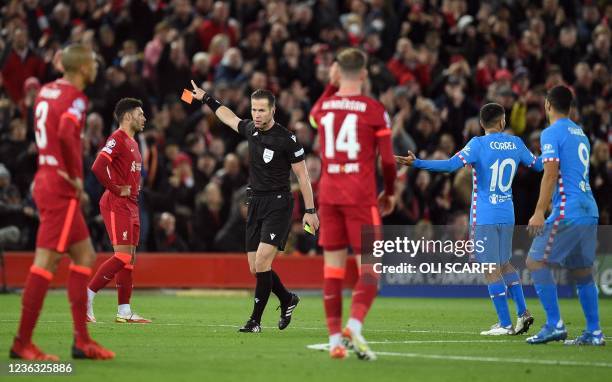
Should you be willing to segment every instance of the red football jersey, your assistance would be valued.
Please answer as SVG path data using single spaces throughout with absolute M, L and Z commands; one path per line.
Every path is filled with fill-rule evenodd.
M 377 196 L 376 191 L 376 156 L 379 137 L 390 140 L 390 119 L 382 104 L 374 99 L 363 95 L 349 96 L 338 96 L 333 92 L 327 90 L 315 104 L 310 114 L 311 125 L 319 130 L 320 155 L 322 162 L 322 172 L 319 187 L 318 204 L 353 205 L 375 205 Z
M 38 149 L 38 169 L 35 176 L 34 193 L 38 200 L 43 202 L 52 198 L 75 198 L 76 194 L 74 187 L 57 174 L 59 169 L 75 177 L 83 178 L 81 132 L 85 122 L 88 99 L 85 94 L 69 82 L 62 78 L 42 86 L 35 100 L 34 111 L 35 138 Z M 69 127 L 65 133 L 68 137 L 71 150 L 75 159 L 73 163 L 67 163 L 63 153 L 60 141 L 60 125 Z
M 110 135 L 101 151 L 99 155 L 106 156 L 110 162 L 107 166 L 106 170 L 112 184 L 117 186 L 122 185 L 127 185 L 131 186 L 131 193 L 128 198 L 119 196 L 107 189 L 100 201 L 100 205 L 114 210 L 127 208 L 133 214 L 137 212 L 137 206 L 141 175 L 142 163 L 142 158 L 136 140 L 120 129 L 118 129 Z

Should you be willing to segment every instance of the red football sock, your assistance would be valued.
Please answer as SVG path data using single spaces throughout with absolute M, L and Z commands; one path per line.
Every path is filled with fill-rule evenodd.
M 87 284 L 92 272 L 90 267 L 88 267 L 71 264 L 69 268 L 70 270 L 68 281 L 68 297 L 70 302 L 73 319 L 75 338 L 83 342 L 87 342 L 91 340 L 89 336 L 86 324 L 87 298 Z
M 378 288 L 378 275 L 373 272 L 370 266 L 363 264 L 358 281 L 354 288 L 351 309 L 351 317 L 363 323 L 366 316 L 377 294 Z
M 341 332 L 342 316 L 342 289 L 345 272 L 344 268 L 325 266 L 324 269 L 324 282 L 323 295 L 326 318 L 328 329 L 330 335 L 336 334 Z
M 22 313 L 18 332 L 18 336 L 22 343 L 26 344 L 31 342 L 32 334 L 43 305 L 44 299 L 50 283 L 54 275 L 48 270 L 32 265 L 27 279 L 22 298 Z
M 120 305 L 129 304 L 132 292 L 133 286 L 133 279 L 132 275 L 134 267 L 132 264 L 126 264 L 123 269 L 118 272 L 116 276 L 116 284 L 118 295 L 118 304 Z
M 103 263 L 99 268 L 87 287 L 94 292 L 97 292 L 104 287 L 114 278 L 117 273 L 123 269 L 125 265 L 130 263 L 131 259 L 131 255 L 126 253 L 116 252 L 113 256 Z

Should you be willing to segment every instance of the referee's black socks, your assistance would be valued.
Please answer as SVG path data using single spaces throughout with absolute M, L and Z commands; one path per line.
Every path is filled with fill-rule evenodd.
M 269 298 L 270 294 L 272 290 L 273 282 L 273 276 L 272 278 L 273 271 L 272 270 L 264 272 L 257 272 L 256 275 L 257 283 L 256 283 L 254 304 L 253 311 L 251 315 L 251 319 L 259 323 L 261 322 L 261 318 Z
M 291 299 L 291 293 L 287 290 L 278 276 L 275 271 L 271 270 L 272 280 L 272 291 L 278 298 L 281 304 L 286 303 Z

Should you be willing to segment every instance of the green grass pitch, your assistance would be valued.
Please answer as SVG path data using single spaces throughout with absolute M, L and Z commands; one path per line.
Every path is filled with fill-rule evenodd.
M 251 309 L 251 298 L 246 296 L 183 296 L 136 292 L 132 301 L 137 312 L 154 320 L 154 325 L 114 324 L 116 297 L 114 293 L 104 293 L 96 298 L 96 316 L 101 323 L 89 325 L 94 338 L 117 353 L 115 361 L 74 361 L 75 374 L 69 377 L 45 376 L 44 381 L 63 380 L 96 382 L 123 381 L 287 381 L 504 381 L 541 380 L 586 382 L 607 380 L 612 374 L 612 350 L 610 346 L 599 348 L 577 348 L 564 346 L 558 343 L 531 347 L 524 343 L 525 336 L 489 338 L 479 336 L 478 332 L 494 323 L 494 311 L 488 299 L 410 299 L 378 298 L 367 319 L 364 334 L 380 357 L 376 362 L 360 362 L 354 355 L 342 361 L 328 359 L 327 352 L 312 350 L 306 346 L 325 343 L 327 339 L 321 297 L 303 297 L 289 328 L 281 332 L 276 327 L 278 316 L 276 297 L 271 296 L 263 321 L 264 329 L 260 334 L 237 334 L 237 327 L 245 321 Z M 65 292 L 49 292 L 33 340 L 45 351 L 59 355 L 63 361 L 70 361 L 71 321 Z M 0 295 L 0 353 L 0 364 L 8 362 L 8 351 L 18 323 L 20 308 L 20 295 Z M 562 313 L 572 337 L 579 334 L 584 324 L 578 300 L 561 300 Z M 612 335 L 612 300 L 601 300 L 601 315 L 604 332 Z M 528 304 L 537 320 L 531 334 L 543 323 L 544 315 L 538 301 L 529 299 Z M 40 380 L 41 376 L 9 377 L 0 374 L 0 380 Z M 345 299 L 345 314 L 348 309 L 349 299 Z

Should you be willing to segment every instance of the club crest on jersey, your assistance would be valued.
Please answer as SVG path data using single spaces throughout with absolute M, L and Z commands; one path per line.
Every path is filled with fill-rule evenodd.
M 263 153 L 263 159 L 265 163 L 269 163 L 272 159 L 274 154 L 274 151 L 266 148 Z

